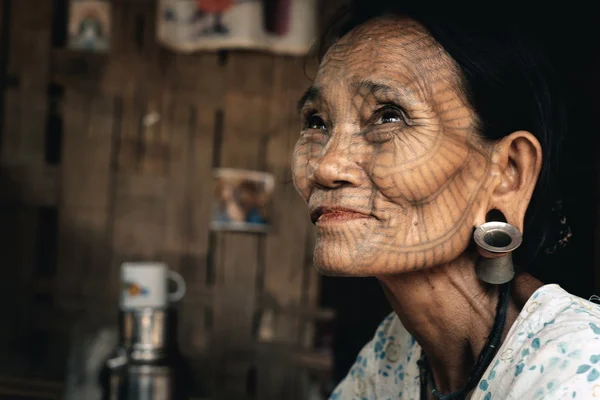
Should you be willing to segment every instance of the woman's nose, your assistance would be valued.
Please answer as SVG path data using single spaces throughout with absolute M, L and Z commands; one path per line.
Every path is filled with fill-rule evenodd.
M 362 168 L 356 163 L 355 158 L 358 154 L 354 154 L 348 149 L 341 149 L 339 144 L 328 149 L 322 157 L 311 160 L 312 167 L 311 180 L 316 186 L 332 189 L 344 186 L 360 186 L 364 179 L 365 174 Z

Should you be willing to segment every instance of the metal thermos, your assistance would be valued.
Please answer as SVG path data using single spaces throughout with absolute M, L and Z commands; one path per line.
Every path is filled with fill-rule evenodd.
M 107 361 L 106 400 L 180 400 L 184 398 L 175 391 L 182 389 L 177 387 L 177 361 L 174 355 L 177 350 L 172 339 L 173 331 L 172 326 L 169 322 L 171 313 L 168 309 L 145 308 L 131 311 L 122 311 L 120 315 L 120 344 L 112 358 Z
M 153 364 L 145 363 L 141 364 L 132 362 L 120 368 L 111 370 L 109 389 L 106 400 L 180 400 L 184 398 L 177 395 L 175 383 L 174 368 L 170 365 Z

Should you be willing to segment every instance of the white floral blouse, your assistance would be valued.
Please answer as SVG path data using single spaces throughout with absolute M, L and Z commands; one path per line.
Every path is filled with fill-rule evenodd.
M 541 286 L 526 303 L 498 352 L 472 394 L 471 400 L 600 399 L 600 305 L 588 301 L 570 294 L 556 284 Z M 349 373 L 332 394 L 329 400 L 389 400 L 393 399 L 419 400 L 420 392 L 419 372 L 417 361 L 421 354 L 421 348 L 402 326 L 396 315 L 392 314 L 381 323 L 373 339 L 362 349 Z

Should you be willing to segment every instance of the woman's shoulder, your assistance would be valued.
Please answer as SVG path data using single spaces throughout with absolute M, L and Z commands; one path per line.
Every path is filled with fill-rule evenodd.
M 402 325 L 398 317 L 393 312 L 383 320 L 378 327 L 373 337 L 363 348 L 358 355 L 354 364 L 347 375 L 331 396 L 331 400 L 356 398 L 365 399 L 393 398 L 408 399 L 412 398 L 410 393 L 418 387 L 418 368 L 416 362 L 420 355 L 420 351 L 417 343 Z
M 509 333 L 495 360 L 486 373 L 479 386 L 483 399 L 490 392 L 489 398 L 537 398 L 541 399 L 590 398 L 594 394 L 600 397 L 600 306 L 589 301 L 568 293 L 557 285 L 547 285 L 537 290 L 527 302 Z
M 515 336 L 534 340 L 544 338 L 549 343 L 561 337 L 576 335 L 580 337 L 589 337 L 593 340 L 600 342 L 600 305 L 569 293 L 557 285 L 545 285 L 536 291 L 526 303 L 509 334 Z

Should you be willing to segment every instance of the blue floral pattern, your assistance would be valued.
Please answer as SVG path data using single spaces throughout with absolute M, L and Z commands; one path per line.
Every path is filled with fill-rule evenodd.
M 493 361 L 472 394 L 471 400 L 538 399 L 550 400 L 567 399 L 587 399 L 600 398 L 600 306 L 570 294 L 557 285 L 545 285 L 537 290 L 526 303 Z M 402 326 L 395 314 L 391 314 L 381 323 L 373 339 L 362 349 L 349 373 L 332 394 L 329 400 L 396 400 L 419 400 L 420 392 L 418 362 L 422 349 Z

